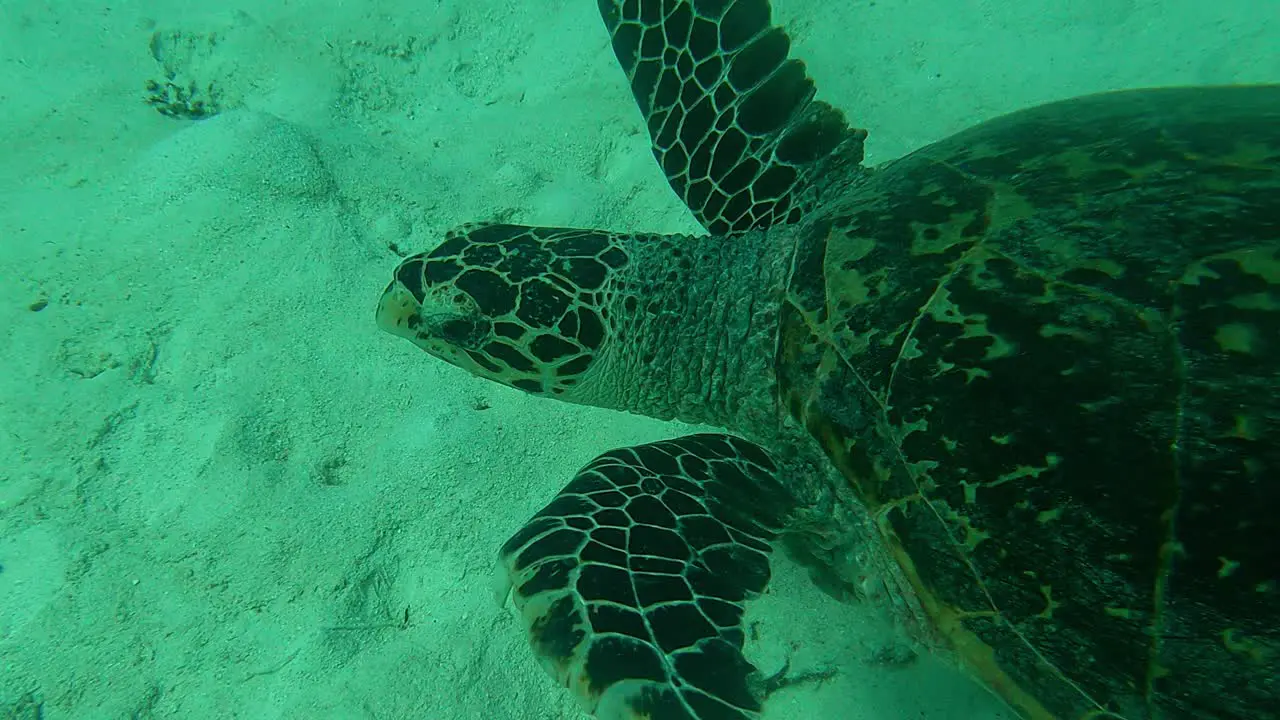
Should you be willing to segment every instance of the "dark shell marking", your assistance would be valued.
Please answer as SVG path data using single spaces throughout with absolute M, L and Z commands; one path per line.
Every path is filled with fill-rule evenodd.
M 1273 519 L 1280 500 L 1280 212 L 1280 87 L 1148 91 L 1102 95 L 1024 111 L 975 128 L 889 165 L 806 220 L 784 335 L 781 369 L 789 400 L 875 513 L 940 627 L 979 674 L 1030 717 L 1085 718 L 1099 706 L 1125 717 L 1245 718 L 1280 697 L 1280 542 Z

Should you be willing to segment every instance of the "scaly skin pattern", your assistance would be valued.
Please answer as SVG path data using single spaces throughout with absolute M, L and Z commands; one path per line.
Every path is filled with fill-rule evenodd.
M 515 388 L 576 403 L 621 409 L 654 417 L 715 424 L 754 434 L 774 435 L 778 419 L 772 361 L 779 307 L 792 243 L 786 233 L 735 238 L 630 235 L 593 230 L 487 225 L 456 230 L 436 249 L 404 259 L 379 304 L 378 325 L 456 366 Z

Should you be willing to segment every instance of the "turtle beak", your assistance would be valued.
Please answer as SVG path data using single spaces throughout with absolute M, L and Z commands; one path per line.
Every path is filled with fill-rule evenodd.
M 391 334 L 413 340 L 417 338 L 415 328 L 420 322 L 420 314 L 421 306 L 411 292 L 398 281 L 392 281 L 387 287 L 378 303 L 376 311 L 376 322 L 380 329 Z

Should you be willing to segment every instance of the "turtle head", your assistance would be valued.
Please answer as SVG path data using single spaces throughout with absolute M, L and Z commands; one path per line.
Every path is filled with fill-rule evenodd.
M 448 233 L 444 242 L 433 250 L 403 259 L 377 306 L 378 327 L 408 340 L 434 356 L 477 375 L 534 394 L 567 397 L 605 347 L 607 335 L 606 287 L 611 276 L 629 262 L 620 237 L 602 231 L 496 225 L 467 226 Z

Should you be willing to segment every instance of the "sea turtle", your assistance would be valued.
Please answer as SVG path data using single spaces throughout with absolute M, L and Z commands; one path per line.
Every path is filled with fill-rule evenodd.
M 733 434 L 702 434 L 608 452 L 592 461 L 500 551 L 513 594 L 543 664 L 600 718 L 753 718 L 762 710 L 760 676 L 743 656 L 742 603 L 765 588 L 771 545 L 782 541 L 833 594 L 852 593 L 869 568 L 893 595 L 917 640 L 949 655 L 1029 719 L 1280 718 L 1280 284 L 1280 85 L 1127 90 L 1048 104 L 989 121 L 875 169 L 862 166 L 864 133 L 822 101 L 763 0 L 599 0 L 602 13 L 668 181 L 709 234 L 692 237 L 504 225 L 468 226 L 400 263 L 377 308 L 379 325 L 453 365 L 533 395 L 722 427 Z

